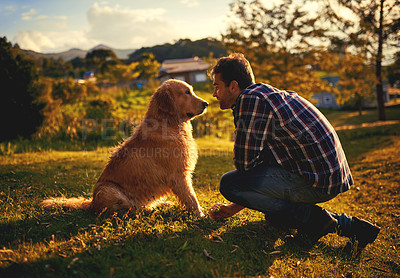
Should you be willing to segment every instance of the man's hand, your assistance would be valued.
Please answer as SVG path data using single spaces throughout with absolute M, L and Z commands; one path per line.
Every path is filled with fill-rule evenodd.
M 209 214 L 212 219 L 224 219 L 228 218 L 232 216 L 240 211 L 246 207 L 244 207 L 234 203 L 228 205 L 224 204 L 217 204 L 213 206 L 209 209 Z

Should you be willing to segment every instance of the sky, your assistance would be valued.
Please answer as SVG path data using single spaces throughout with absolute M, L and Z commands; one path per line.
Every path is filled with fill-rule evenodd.
M 77 48 L 87 50 L 99 44 L 104 44 L 115 49 L 132 49 L 166 43 L 173 43 L 177 40 L 187 38 L 194 40 L 210 37 L 218 38 L 227 28 L 227 18 L 232 0 L 111 0 L 107 1 L 85 0 L 0 0 L 0 36 L 5 37 L 13 44 L 17 43 L 22 48 L 44 53 L 52 53 Z

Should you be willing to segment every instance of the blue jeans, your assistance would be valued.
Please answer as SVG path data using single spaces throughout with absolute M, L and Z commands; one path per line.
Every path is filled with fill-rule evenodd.
M 299 175 L 289 172 L 281 167 L 262 164 L 244 173 L 234 170 L 223 175 L 220 182 L 220 192 L 227 200 L 245 207 L 265 213 L 265 214 L 277 212 L 288 212 L 298 223 L 307 223 L 313 205 L 331 200 L 337 195 L 329 195 L 321 192 L 312 186 L 312 183 L 306 180 Z M 347 230 L 350 225 L 351 218 L 345 214 L 330 213 L 338 222 L 340 230 Z

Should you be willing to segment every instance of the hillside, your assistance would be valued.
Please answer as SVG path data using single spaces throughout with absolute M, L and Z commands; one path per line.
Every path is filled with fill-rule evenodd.
M 82 58 L 86 56 L 87 51 L 79 49 L 74 48 L 67 51 L 56 53 L 41 53 L 30 50 L 27 50 L 21 49 L 22 52 L 27 55 L 36 58 L 48 58 L 57 59 L 61 58 L 66 61 L 72 60 L 73 59 L 77 57 Z
M 138 61 L 143 53 L 150 52 L 154 54 L 156 60 L 160 62 L 164 61 L 166 59 L 179 59 L 197 56 L 202 57 L 208 56 L 211 51 L 214 57 L 221 57 L 228 53 L 221 42 L 212 38 L 206 38 L 192 42 L 190 39 L 182 39 L 173 44 L 167 43 L 162 45 L 158 45 L 150 47 L 143 47 L 137 50 L 133 49 L 117 49 L 101 44 L 94 47 L 88 50 L 83 50 L 78 48 L 74 48 L 69 50 L 57 53 L 40 53 L 30 50 L 21 49 L 22 52 L 35 58 L 50 58 L 57 59 L 61 58 L 66 61 L 69 61 L 75 58 L 84 58 L 88 52 L 98 49 L 108 49 L 113 51 L 120 60 L 128 59 L 131 61 Z
M 133 53 L 129 56 L 129 60 L 134 61 L 138 61 L 143 53 L 150 52 L 154 54 L 156 60 L 160 62 L 164 61 L 166 59 L 180 59 L 192 57 L 196 56 L 203 57 L 207 57 L 211 51 L 214 57 L 220 57 L 226 55 L 227 53 L 226 49 L 223 46 L 222 42 L 212 38 L 206 38 L 195 41 L 191 41 L 190 39 L 182 39 L 173 44 L 165 43 L 167 44 L 152 46 L 154 47 L 143 47 L 139 49 Z
M 57 59 L 61 58 L 66 61 L 69 61 L 73 59 L 78 57 L 80 58 L 84 58 L 88 52 L 98 49 L 109 49 L 113 51 L 119 59 L 126 59 L 130 56 L 129 55 L 136 51 L 134 50 L 136 49 L 115 49 L 105 45 L 101 44 L 100 44 L 88 50 L 84 50 L 76 48 L 75 48 L 65 51 L 57 53 L 40 53 L 30 50 L 25 50 L 21 49 L 21 51 L 27 55 L 32 56 L 36 58 L 50 58 Z

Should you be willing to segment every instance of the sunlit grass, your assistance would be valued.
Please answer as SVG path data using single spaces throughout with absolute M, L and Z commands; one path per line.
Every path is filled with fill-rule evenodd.
M 346 111 L 326 110 L 322 110 L 326 115 L 329 120 L 334 127 L 340 127 L 348 125 L 361 125 L 367 123 L 373 123 L 377 121 L 378 117 L 378 111 L 375 109 L 369 109 L 363 111 L 361 116 L 358 111 Z M 386 117 L 387 121 L 391 121 L 400 120 L 400 109 L 397 107 L 386 107 L 385 111 L 386 113 Z

